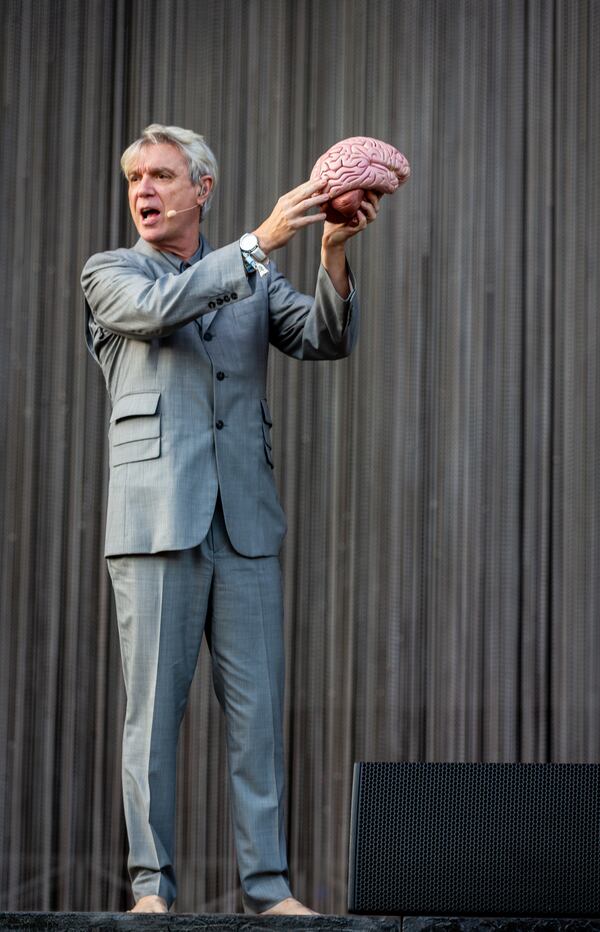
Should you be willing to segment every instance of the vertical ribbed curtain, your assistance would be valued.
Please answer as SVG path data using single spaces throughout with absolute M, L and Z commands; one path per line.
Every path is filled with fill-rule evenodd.
M 129 905 L 120 783 L 120 743 L 124 701 L 114 608 L 102 553 L 107 481 L 108 404 L 101 373 L 85 350 L 79 272 L 90 253 L 134 243 L 118 161 L 121 152 L 149 121 L 179 124 L 203 132 L 220 161 L 221 182 L 204 230 L 214 248 L 229 243 L 266 217 L 278 196 L 306 179 L 320 152 L 342 137 L 367 133 L 392 143 L 408 155 L 413 177 L 393 198 L 385 198 L 378 222 L 348 248 L 363 312 L 359 346 L 349 359 L 333 363 L 298 363 L 273 352 L 269 375 L 277 481 L 291 527 L 282 553 L 286 594 L 288 831 L 294 892 L 320 911 L 344 912 L 352 764 L 354 760 L 600 761 L 600 348 L 598 315 L 600 275 L 600 0 L 6 0 L 2 3 L 0 298 L 0 909 L 109 910 Z M 177 852 L 180 912 L 235 910 L 240 904 L 228 809 L 223 725 L 203 653 L 179 743 Z M 311 227 L 276 255 L 277 264 L 300 290 L 312 291 L 319 259 L 318 232 Z

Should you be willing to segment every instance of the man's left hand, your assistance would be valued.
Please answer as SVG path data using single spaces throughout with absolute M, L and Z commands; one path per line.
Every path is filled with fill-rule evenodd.
M 360 208 L 349 223 L 332 223 L 325 220 L 322 241 L 323 247 L 341 245 L 349 239 L 365 229 L 367 225 L 375 220 L 380 207 L 381 194 L 373 190 L 365 192 L 365 198 L 361 203 Z
M 351 222 L 338 224 L 325 221 L 321 247 L 321 261 L 339 295 L 344 299 L 350 295 L 350 286 L 346 269 L 345 243 L 349 239 L 364 230 L 368 224 L 376 219 L 380 204 L 381 195 L 371 190 L 366 192 L 365 198 L 361 203 L 360 207 Z

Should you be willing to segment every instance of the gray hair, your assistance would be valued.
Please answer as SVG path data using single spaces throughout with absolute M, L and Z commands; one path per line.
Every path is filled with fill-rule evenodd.
M 159 124 L 151 124 L 143 130 L 142 136 L 130 145 L 124 152 L 121 158 L 121 168 L 127 178 L 129 172 L 137 163 L 142 149 L 149 145 L 165 143 L 171 144 L 179 150 L 186 160 L 189 170 L 190 179 L 193 184 L 200 184 L 200 180 L 203 175 L 211 176 L 213 183 L 210 193 L 202 208 L 202 217 L 208 212 L 218 180 L 218 166 L 215 156 L 205 141 L 203 136 L 190 130 L 175 126 L 167 126 Z

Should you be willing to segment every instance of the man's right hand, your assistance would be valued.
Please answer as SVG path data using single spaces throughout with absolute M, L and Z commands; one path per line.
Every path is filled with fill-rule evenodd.
M 253 232 L 258 238 L 261 249 L 268 254 L 284 245 L 302 228 L 314 223 L 323 222 L 326 216 L 324 211 L 309 215 L 308 211 L 313 208 L 321 208 L 329 199 L 329 195 L 321 192 L 327 183 L 327 179 L 319 179 L 304 183 L 279 198 L 270 216 L 257 228 Z

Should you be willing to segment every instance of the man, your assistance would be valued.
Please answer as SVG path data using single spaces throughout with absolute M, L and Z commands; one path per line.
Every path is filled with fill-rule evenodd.
M 245 909 L 262 913 L 311 913 L 290 894 L 283 817 L 284 782 L 282 716 L 284 674 L 281 583 L 278 555 L 286 524 L 274 487 L 266 370 L 269 343 L 297 359 L 331 359 L 346 356 L 355 344 L 359 309 L 345 257 L 345 242 L 377 217 L 378 197 L 372 193 L 363 201 L 356 225 L 324 223 L 320 267 L 314 300 L 295 291 L 269 259 L 304 226 L 325 221 L 323 182 L 306 182 L 279 199 L 270 217 L 239 241 L 213 251 L 200 234 L 200 224 L 209 207 L 217 180 L 216 160 L 201 136 L 187 130 L 153 124 L 123 154 L 121 164 L 128 183 L 129 208 L 140 238 L 134 247 L 94 255 L 83 269 L 82 284 L 87 302 L 87 344 L 102 368 L 112 405 L 110 424 L 110 477 L 105 551 L 115 594 L 127 703 L 123 742 L 123 796 L 130 850 L 128 863 L 137 911 L 167 912 L 177 895 L 173 859 L 174 797 L 177 740 L 205 624 L 211 652 L 215 688 L 225 715 L 234 834 Z

